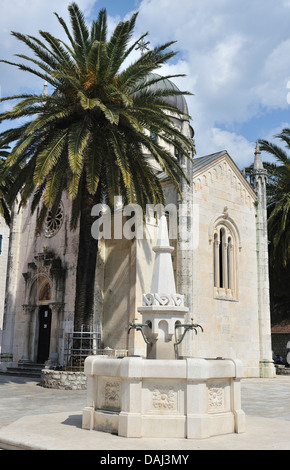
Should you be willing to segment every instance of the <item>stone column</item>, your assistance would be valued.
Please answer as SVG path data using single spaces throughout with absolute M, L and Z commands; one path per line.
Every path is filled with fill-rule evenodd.
M 60 324 L 59 317 L 61 309 L 64 305 L 61 303 L 55 302 L 57 303 L 52 303 L 48 306 L 51 310 L 52 317 L 51 318 L 51 327 L 50 348 L 50 359 L 54 362 L 56 362 L 58 353 L 59 353 L 59 349 L 58 344 L 60 336 L 59 325 Z
M 6 289 L 3 326 L 2 345 L 2 353 L 6 354 L 13 355 L 13 359 L 15 353 L 14 349 L 15 323 L 15 318 L 17 291 L 18 282 L 14 282 L 18 275 L 20 250 L 20 241 L 22 234 L 22 220 L 23 210 L 19 210 L 19 206 L 15 203 L 12 209 L 11 216 L 12 214 L 12 220 L 10 230 L 7 270 Z
M 230 242 L 228 245 L 228 287 L 231 291 L 232 293 L 234 290 L 234 286 L 233 279 L 234 281 L 233 271 L 234 267 L 233 246 L 232 241 L 230 241 Z
M 23 305 L 23 308 L 25 317 L 25 321 L 23 337 L 23 354 L 21 360 L 18 362 L 23 363 L 32 362 L 31 355 L 30 347 L 31 325 L 31 316 L 34 311 L 36 307 L 35 305 Z
M 182 198 L 177 194 L 178 214 L 178 229 L 177 252 L 177 276 L 176 283 L 177 291 L 184 296 L 184 300 L 185 304 L 188 308 L 188 314 L 185 315 L 185 321 L 189 322 L 195 308 L 193 294 L 193 273 L 196 268 L 194 265 L 194 250 L 192 243 L 196 236 L 196 232 L 200 231 L 196 220 L 199 208 L 193 204 L 193 165 L 191 161 L 182 156 L 180 163 L 189 180 L 189 183 L 182 178 L 180 182 L 180 186 Z M 180 346 L 181 355 L 193 355 L 193 350 L 192 343 L 187 335 Z M 184 131 L 189 138 L 192 131 L 186 122 L 184 122 Z M 192 139 L 193 147 L 191 153 L 192 159 L 194 156 L 194 140 Z M 183 227 L 185 237 L 181 235 L 180 227 Z M 182 206 L 186 209 L 182 211 L 180 209 Z
M 267 204 L 266 195 L 267 171 L 264 169 L 258 143 L 256 146 L 254 166 L 250 176 L 250 180 L 257 196 L 257 258 L 258 279 L 258 297 L 259 319 L 260 356 L 260 377 L 275 377 L 275 368 L 272 359 L 271 333 L 270 312 L 269 280 L 268 263 L 268 241 L 267 218 Z
M 217 237 L 217 235 L 214 240 L 214 285 L 217 289 L 220 285 L 219 276 L 219 241 Z
M 223 266 L 223 274 L 222 272 L 223 280 L 223 287 L 226 294 L 226 291 L 228 287 L 228 262 L 227 251 L 228 245 L 226 241 L 224 239 L 223 241 L 222 248 Z M 225 239 L 226 238 L 226 234 L 224 234 Z

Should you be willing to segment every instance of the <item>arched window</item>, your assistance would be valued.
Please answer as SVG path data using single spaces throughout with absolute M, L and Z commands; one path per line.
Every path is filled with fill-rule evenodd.
M 215 296 L 222 297 L 226 297 L 230 299 L 235 299 L 237 296 L 237 279 L 236 246 L 235 236 L 230 227 L 222 222 L 219 222 L 214 229 L 213 240 L 213 250 L 214 272 L 214 284 Z

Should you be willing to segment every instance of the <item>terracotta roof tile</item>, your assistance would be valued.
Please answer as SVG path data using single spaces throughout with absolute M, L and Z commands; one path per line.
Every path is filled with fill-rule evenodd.
M 272 334 L 290 334 L 290 323 L 284 321 L 279 324 L 272 327 L 271 330 Z

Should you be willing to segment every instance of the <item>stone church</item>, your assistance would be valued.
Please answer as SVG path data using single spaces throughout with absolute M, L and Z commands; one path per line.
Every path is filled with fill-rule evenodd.
M 267 175 L 262 163 L 258 144 L 253 153 L 254 166 L 248 182 L 226 150 L 209 155 L 194 157 L 192 163 L 171 151 L 179 159 L 191 183 L 181 182 L 182 200 L 164 173 L 157 168 L 166 194 L 166 203 L 171 207 L 187 207 L 178 222 L 182 221 L 193 242 L 189 243 L 178 235 L 170 238 L 175 249 L 172 255 L 177 291 L 184 295 L 185 305 L 189 308 L 188 321 L 192 318 L 203 327 L 203 333 L 196 336 L 191 331 L 186 337 L 179 352 L 182 357 L 222 358 L 239 359 L 243 362 L 245 377 L 271 377 L 275 375 L 271 351 L 266 202 Z M 5 258 L 0 254 L 1 268 L 0 301 L 4 301 L 4 287 L 6 283 L 4 314 L 0 321 L 2 336 L 1 353 L 15 366 L 21 361 L 43 363 L 52 357 L 61 366 L 65 365 L 67 341 L 73 329 L 78 241 L 78 231 L 69 231 L 70 200 L 64 195 L 55 218 L 48 216 L 41 234 L 36 236 L 36 214 L 32 216 L 29 205 L 19 211 L 14 208 L 9 237 L 5 232 Z M 140 320 L 138 309 L 142 304 L 142 295 L 150 291 L 154 254 L 152 250 L 157 237 L 158 219 L 154 213 L 147 215 L 143 238 L 100 239 L 95 284 L 95 310 L 94 329 L 100 333 L 101 347 L 116 350 L 127 350 L 128 354 L 145 355 L 145 343 L 139 331 L 128 332 L 129 324 L 135 319 Z M 171 116 L 187 137 L 193 138 L 194 133 L 189 121 Z M 185 97 L 167 97 L 183 112 L 188 112 Z M 157 85 L 171 89 L 176 86 L 167 79 Z

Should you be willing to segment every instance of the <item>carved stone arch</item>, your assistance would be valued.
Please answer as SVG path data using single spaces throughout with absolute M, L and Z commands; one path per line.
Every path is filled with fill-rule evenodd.
M 23 305 L 25 316 L 23 361 L 40 362 L 39 345 L 44 344 L 43 337 L 39 334 L 42 330 L 42 320 L 43 322 L 43 328 L 50 332 L 47 336 L 47 354 L 50 357 L 59 353 L 60 343 L 60 325 L 63 318 L 64 307 L 65 277 L 66 270 L 63 266 L 59 257 L 52 253 L 39 253 L 28 265 L 27 273 L 22 273 L 25 281 L 26 299 L 26 304 Z
M 233 173 L 232 179 L 231 186 L 235 188 L 236 188 L 237 182 L 237 178 Z
M 209 237 L 209 243 L 211 244 L 217 229 L 218 225 L 224 225 L 229 228 L 229 229 L 232 233 L 239 248 L 239 251 L 241 251 L 242 247 L 240 232 L 234 220 L 229 216 L 228 209 L 229 208 L 225 207 L 223 213 L 214 217 L 211 221 L 209 225 L 208 235 Z
M 242 192 L 242 198 L 244 203 L 246 203 L 246 191 L 243 187 Z
M 22 274 L 25 280 L 26 290 L 26 302 L 32 304 L 37 304 L 38 299 L 36 291 L 42 284 L 46 282 L 50 284 L 51 291 L 50 302 L 63 303 L 65 283 L 65 274 L 66 270 L 62 265 L 61 259 L 52 253 L 39 253 L 32 262 L 28 263 L 28 267 L 27 272 Z
M 32 280 L 29 295 L 29 303 L 33 305 L 37 305 L 40 302 L 50 301 L 49 302 L 53 301 L 53 292 L 52 285 L 53 287 L 52 281 L 49 276 L 43 273 L 40 273 L 35 275 Z M 48 294 L 46 299 L 42 297 L 44 297 L 43 291 L 46 285 L 47 286 L 49 285 L 50 290 L 50 294 L 49 295 Z

